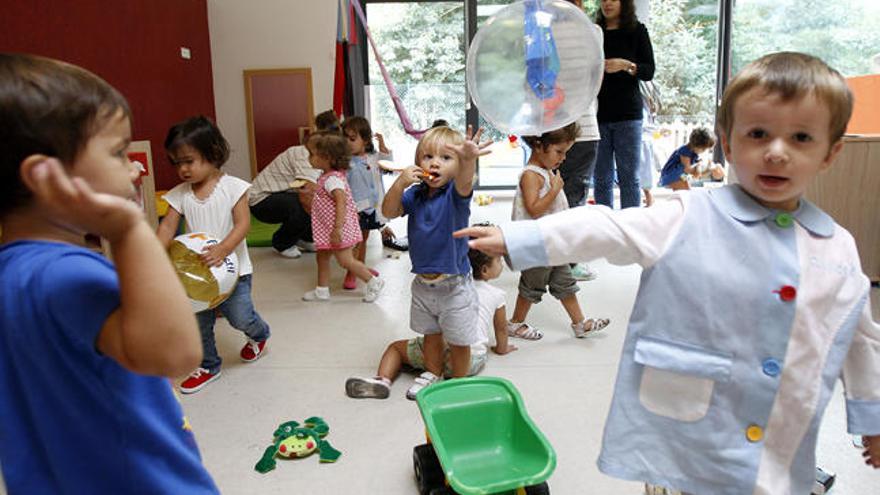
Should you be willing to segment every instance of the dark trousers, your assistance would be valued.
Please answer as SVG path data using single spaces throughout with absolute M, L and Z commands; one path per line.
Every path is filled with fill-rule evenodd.
M 594 171 L 599 141 L 576 141 L 567 153 L 565 158 L 559 169 L 561 177 L 564 182 L 563 190 L 570 208 L 583 205 L 588 195 L 589 186 L 587 184 L 587 180 L 591 179 Z
M 273 234 L 272 245 L 278 251 L 283 251 L 293 246 L 300 240 L 312 242 L 311 217 L 302 206 L 297 193 L 291 192 L 278 192 L 271 194 L 258 203 L 250 207 L 252 215 L 262 222 L 276 224 L 281 224 L 277 231 Z

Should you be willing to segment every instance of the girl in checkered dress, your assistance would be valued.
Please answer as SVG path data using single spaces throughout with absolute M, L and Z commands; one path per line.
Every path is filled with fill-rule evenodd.
M 304 301 L 329 301 L 329 261 L 334 255 L 342 267 L 353 273 L 367 284 L 363 302 L 374 302 L 384 286 L 384 280 L 375 275 L 361 262 L 354 258 L 352 248 L 362 240 L 356 208 L 345 174 L 350 162 L 350 152 L 346 140 L 340 133 L 331 131 L 321 131 L 310 136 L 306 145 L 309 152 L 309 162 L 315 168 L 323 172 L 319 178 L 312 205 L 312 223 L 313 237 L 317 251 L 318 275 L 317 287 L 303 296 Z

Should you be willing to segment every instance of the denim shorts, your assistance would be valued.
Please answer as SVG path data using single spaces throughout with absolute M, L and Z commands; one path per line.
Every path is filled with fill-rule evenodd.
M 475 344 L 479 339 L 477 328 L 478 323 L 478 297 L 474 288 L 471 274 L 465 275 L 453 275 L 434 282 L 428 281 L 417 275 L 413 279 L 411 290 L 412 296 L 410 325 L 415 332 L 425 335 L 442 334 L 445 341 L 449 344 L 462 346 Z

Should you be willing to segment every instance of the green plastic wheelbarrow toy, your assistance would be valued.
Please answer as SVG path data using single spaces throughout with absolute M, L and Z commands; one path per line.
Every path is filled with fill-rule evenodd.
M 451 380 L 435 384 L 422 390 L 416 397 L 427 431 L 428 443 L 415 447 L 413 452 L 414 470 L 421 495 L 445 495 L 449 494 L 472 495 L 496 494 L 541 495 L 550 493 L 546 481 L 556 467 L 555 452 L 545 437 L 529 418 L 517 389 L 507 380 L 494 377 L 473 377 Z

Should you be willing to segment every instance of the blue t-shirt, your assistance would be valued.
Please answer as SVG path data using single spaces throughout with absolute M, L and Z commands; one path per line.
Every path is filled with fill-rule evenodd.
M 469 221 L 471 194 L 466 197 L 459 195 L 454 186 L 454 181 L 450 181 L 431 196 L 428 195 L 428 187 L 422 184 L 413 186 L 405 190 L 401 200 L 404 214 L 409 215 L 408 226 L 409 251 L 413 273 L 437 273 L 466 275 L 471 272 L 468 256 L 468 239 L 451 237 L 454 231 L 467 227 Z
M 661 172 L 661 176 L 659 182 L 660 186 L 666 186 L 679 180 L 684 172 L 684 165 L 681 161 L 681 157 L 689 157 L 692 165 L 700 161 L 700 157 L 686 145 L 677 149 L 670 157 L 664 166 Z
M 219 492 L 202 464 L 194 437 L 168 379 L 132 373 L 96 350 L 96 340 L 107 317 L 120 306 L 119 284 L 114 267 L 104 258 L 83 248 L 62 243 L 39 241 L 20 241 L 0 246 L 0 462 L 9 494 L 158 493 L 202 494 Z

